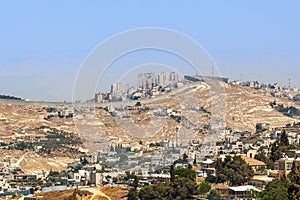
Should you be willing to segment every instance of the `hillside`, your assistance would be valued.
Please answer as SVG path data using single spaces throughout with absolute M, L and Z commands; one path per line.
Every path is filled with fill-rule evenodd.
M 35 162 L 47 163 L 38 169 L 39 171 L 44 169 L 48 171 L 52 168 L 63 169 L 66 164 L 65 160 L 58 158 L 67 157 L 75 159 L 82 153 L 78 150 L 83 147 L 78 137 L 85 139 L 90 151 L 96 143 L 95 148 L 99 147 L 99 141 L 107 146 L 111 144 L 121 144 L 125 147 L 134 144 L 136 148 L 167 139 L 174 140 L 177 129 L 181 130 L 181 139 L 189 141 L 195 137 L 200 140 L 207 127 L 211 122 L 211 94 L 208 86 L 203 82 L 189 85 L 169 94 L 155 98 L 141 101 L 141 107 L 130 107 L 128 102 L 124 102 L 119 110 L 120 103 L 116 104 L 112 103 L 108 105 L 114 107 L 114 112 L 109 111 L 106 105 L 99 104 L 96 108 L 96 119 L 91 113 L 79 113 L 78 117 L 74 112 L 71 104 L 61 104 L 57 105 L 44 103 L 38 104 L 23 103 L 0 101 L 0 141 L 2 145 L 1 155 L 9 157 L 15 147 L 21 150 L 25 149 L 33 151 L 37 156 L 30 154 L 26 155 L 20 164 L 28 173 Z M 229 84 L 224 84 L 226 95 L 226 126 L 238 131 L 249 131 L 254 133 L 256 123 L 269 123 L 271 128 L 281 126 L 297 121 L 297 119 L 289 117 L 271 107 L 269 103 L 275 101 L 279 104 L 300 108 L 300 105 L 286 99 L 272 97 L 269 92 L 261 90 L 255 90 L 249 87 L 233 86 Z M 15 159 L 19 159 L 22 155 L 16 152 Z M 139 144 L 142 139 L 143 144 Z
M 227 104 L 226 108 L 227 112 L 226 116 L 226 123 L 228 127 L 231 127 L 236 130 L 245 131 L 255 132 L 255 127 L 256 123 L 270 123 L 270 127 L 274 127 L 283 126 L 289 123 L 292 123 L 298 119 L 288 117 L 277 111 L 270 106 L 270 102 L 275 101 L 286 106 L 294 106 L 299 109 L 300 105 L 286 99 L 280 98 L 275 98 L 268 93 L 260 90 L 255 90 L 251 88 L 245 87 L 227 85 L 226 89 L 227 97 Z
M 129 142 L 138 142 L 141 138 L 148 143 L 155 141 L 161 141 L 165 139 L 169 139 L 175 135 L 176 131 L 176 127 L 180 127 L 182 131 L 186 131 L 188 135 L 192 132 L 201 137 L 201 133 L 203 133 L 203 127 L 211 123 L 211 94 L 207 85 L 203 83 L 200 83 L 186 88 L 185 89 L 166 96 L 143 101 L 141 101 L 142 105 L 138 110 L 128 110 L 114 111 L 115 116 L 113 116 L 104 109 L 98 109 L 97 111 L 99 122 L 98 124 L 103 132 L 107 133 L 115 143 Z M 255 133 L 256 123 L 269 123 L 271 128 L 281 126 L 298 121 L 298 119 L 289 117 L 279 112 L 270 106 L 270 102 L 276 102 L 285 106 L 293 106 L 300 109 L 300 105 L 292 101 L 285 99 L 272 97 L 269 92 L 261 90 L 257 90 L 248 87 L 234 86 L 228 84 L 224 84 L 226 95 L 226 113 L 225 118 L 226 126 L 237 131 L 248 131 Z M 156 116 L 152 114 L 162 109 L 171 109 L 184 118 L 179 122 L 174 117 L 166 116 Z M 129 117 L 130 120 L 124 120 L 124 116 Z

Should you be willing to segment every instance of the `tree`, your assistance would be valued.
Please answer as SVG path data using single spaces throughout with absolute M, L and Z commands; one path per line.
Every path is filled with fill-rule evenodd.
M 178 168 L 176 169 L 175 170 L 175 175 L 178 175 L 178 178 L 185 178 L 189 179 L 193 181 L 195 181 L 196 177 L 196 173 L 195 171 L 191 169 Z
M 267 167 L 270 169 L 274 169 L 274 163 L 270 158 L 266 156 L 264 152 L 259 152 L 261 153 L 256 154 L 254 158 L 263 162 L 266 163 Z
M 216 164 L 216 182 L 219 183 L 223 183 L 225 182 L 227 177 L 226 178 L 225 167 L 223 164 L 227 162 L 224 161 L 223 163 L 221 159 L 217 159 Z
M 54 171 L 50 170 L 48 177 L 52 177 L 50 176 L 55 177 L 60 177 L 60 173 L 58 171 Z
M 173 189 L 174 190 L 172 195 L 173 199 L 194 199 L 193 196 L 194 195 L 198 195 L 199 193 L 199 191 L 197 187 L 196 182 L 191 180 L 192 179 L 184 178 L 178 178 L 175 183 L 171 185 Z
M 197 161 L 196 156 L 193 162 L 193 165 L 196 166 L 197 165 Z
M 139 180 L 137 176 L 134 176 L 133 186 L 135 191 L 137 190 L 139 182 Z
M 286 131 L 283 131 L 280 139 L 280 145 L 283 146 L 288 146 L 289 144 L 288 135 L 287 137 Z
M 88 164 L 88 162 L 86 158 L 85 157 L 81 160 L 81 164 L 84 166 Z
M 129 191 L 128 196 L 128 200 L 138 200 L 138 195 L 137 191 L 135 191 L 132 187 Z
M 276 141 L 271 145 L 271 159 L 274 163 L 275 162 L 280 158 L 281 154 L 280 150 L 279 149 L 279 143 L 280 142 Z
M 132 174 L 128 171 L 125 172 L 126 176 L 124 178 L 125 181 L 127 181 L 131 179 L 134 179 L 135 177 L 135 176 L 132 172 Z
M 262 200 L 289 200 L 287 190 L 285 183 L 279 180 L 275 180 L 267 184 L 267 185 L 264 191 L 262 191 L 260 195 L 261 199 Z
M 173 184 L 175 180 L 175 172 L 174 165 L 171 165 L 170 170 L 170 180 Z
M 239 156 L 229 157 L 231 156 L 226 156 L 225 160 L 222 163 L 222 161 L 218 159 L 216 163 L 216 178 L 218 183 L 223 183 L 226 181 L 231 185 L 240 185 L 246 183 L 250 177 L 252 177 L 254 173 L 249 165 Z
M 206 182 L 212 183 L 216 183 L 216 178 L 213 174 L 212 176 L 212 173 L 208 173 L 206 178 L 205 179 Z
M 286 180 L 287 180 L 288 191 L 289 197 L 290 200 L 299 200 L 300 198 L 300 164 L 294 162 L 291 172 L 288 176 Z
M 197 186 L 196 182 L 186 178 L 177 178 L 174 183 L 160 184 L 153 185 L 149 186 L 143 188 L 139 191 L 138 196 L 141 200 L 150 200 L 154 199 L 171 200 L 183 200 L 194 199 L 194 195 L 199 195 L 199 189 Z
M 287 135 L 285 131 L 283 131 L 281 136 L 280 139 L 275 141 L 271 146 L 271 160 L 274 162 L 281 158 L 282 153 L 286 152 L 287 150 L 296 149 L 297 149 L 297 146 L 293 145 L 290 145 L 289 142 Z
M 113 183 L 117 183 L 118 182 L 118 178 L 117 177 L 113 177 Z
M 223 199 L 218 191 L 214 189 L 215 190 L 211 190 L 211 191 L 207 197 L 205 197 L 209 200 L 222 200 Z
M 207 182 L 206 181 L 202 182 L 199 186 L 199 191 L 200 195 L 203 195 L 209 192 L 211 188 L 211 185 Z
M 149 186 L 143 188 L 139 191 L 138 196 L 140 199 L 141 200 L 146 200 L 159 199 L 172 200 L 173 198 L 172 193 L 173 195 L 173 188 L 167 185 L 159 184 L 155 185 Z
M 183 155 L 183 161 L 184 163 L 188 163 L 188 159 L 187 161 L 188 157 L 188 156 L 185 152 Z

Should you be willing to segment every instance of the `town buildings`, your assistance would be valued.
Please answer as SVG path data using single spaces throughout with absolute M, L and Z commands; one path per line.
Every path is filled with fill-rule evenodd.
M 112 101 L 125 101 L 127 97 L 128 93 L 129 86 L 126 84 L 118 83 L 111 85 L 111 89 L 110 93 L 112 97 Z
M 154 73 L 142 73 L 138 74 L 138 80 L 137 86 L 130 87 L 128 84 L 119 83 L 115 83 L 111 85 L 110 93 L 104 93 L 100 92 L 96 93 L 94 99 L 96 103 L 101 103 L 113 101 L 125 101 L 128 99 L 132 99 L 134 100 L 153 96 L 157 96 L 164 93 L 169 92 L 174 88 L 178 87 L 179 77 L 178 73 L 174 72 L 162 72 L 158 74 Z

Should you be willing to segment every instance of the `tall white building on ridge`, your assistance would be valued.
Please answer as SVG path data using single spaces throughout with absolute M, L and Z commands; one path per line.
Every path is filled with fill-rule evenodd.
M 127 98 L 129 87 L 127 84 L 117 83 L 116 84 L 112 84 L 111 89 L 112 102 L 113 101 L 122 101 Z
M 147 89 L 151 90 L 156 86 L 160 86 L 165 87 L 176 84 L 179 80 L 179 77 L 177 73 L 175 72 L 167 73 L 169 72 L 162 72 L 158 74 L 158 75 L 154 73 L 142 73 L 138 75 L 138 86 L 143 89 Z
M 157 86 L 157 77 L 155 73 L 140 73 L 142 74 L 138 74 L 138 86 L 143 89 L 147 89 L 152 90 L 153 88 L 153 87 Z

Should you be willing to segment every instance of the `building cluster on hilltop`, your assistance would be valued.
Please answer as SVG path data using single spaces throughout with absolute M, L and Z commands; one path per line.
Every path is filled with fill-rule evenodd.
M 138 83 L 136 87 L 131 87 L 127 84 L 121 83 L 115 83 L 111 85 L 111 89 L 109 93 L 104 93 L 100 92 L 95 94 L 95 102 L 100 103 L 104 102 L 117 101 L 125 101 L 128 99 L 134 99 L 134 100 L 147 97 L 156 96 L 162 93 L 170 91 L 174 88 L 178 87 L 179 81 L 179 75 L 175 72 L 162 72 L 158 74 L 152 73 L 142 73 L 138 74 Z
M 235 81 L 231 81 L 230 84 L 234 86 L 243 86 L 253 88 L 257 90 L 263 90 L 266 92 L 270 93 L 273 97 L 284 98 L 288 99 L 289 100 L 299 101 L 300 103 L 300 93 L 299 95 L 300 90 L 299 88 L 290 86 L 279 86 L 281 85 L 277 83 L 271 84 L 260 83 L 259 81 L 250 81 L 242 82 L 237 80 Z

